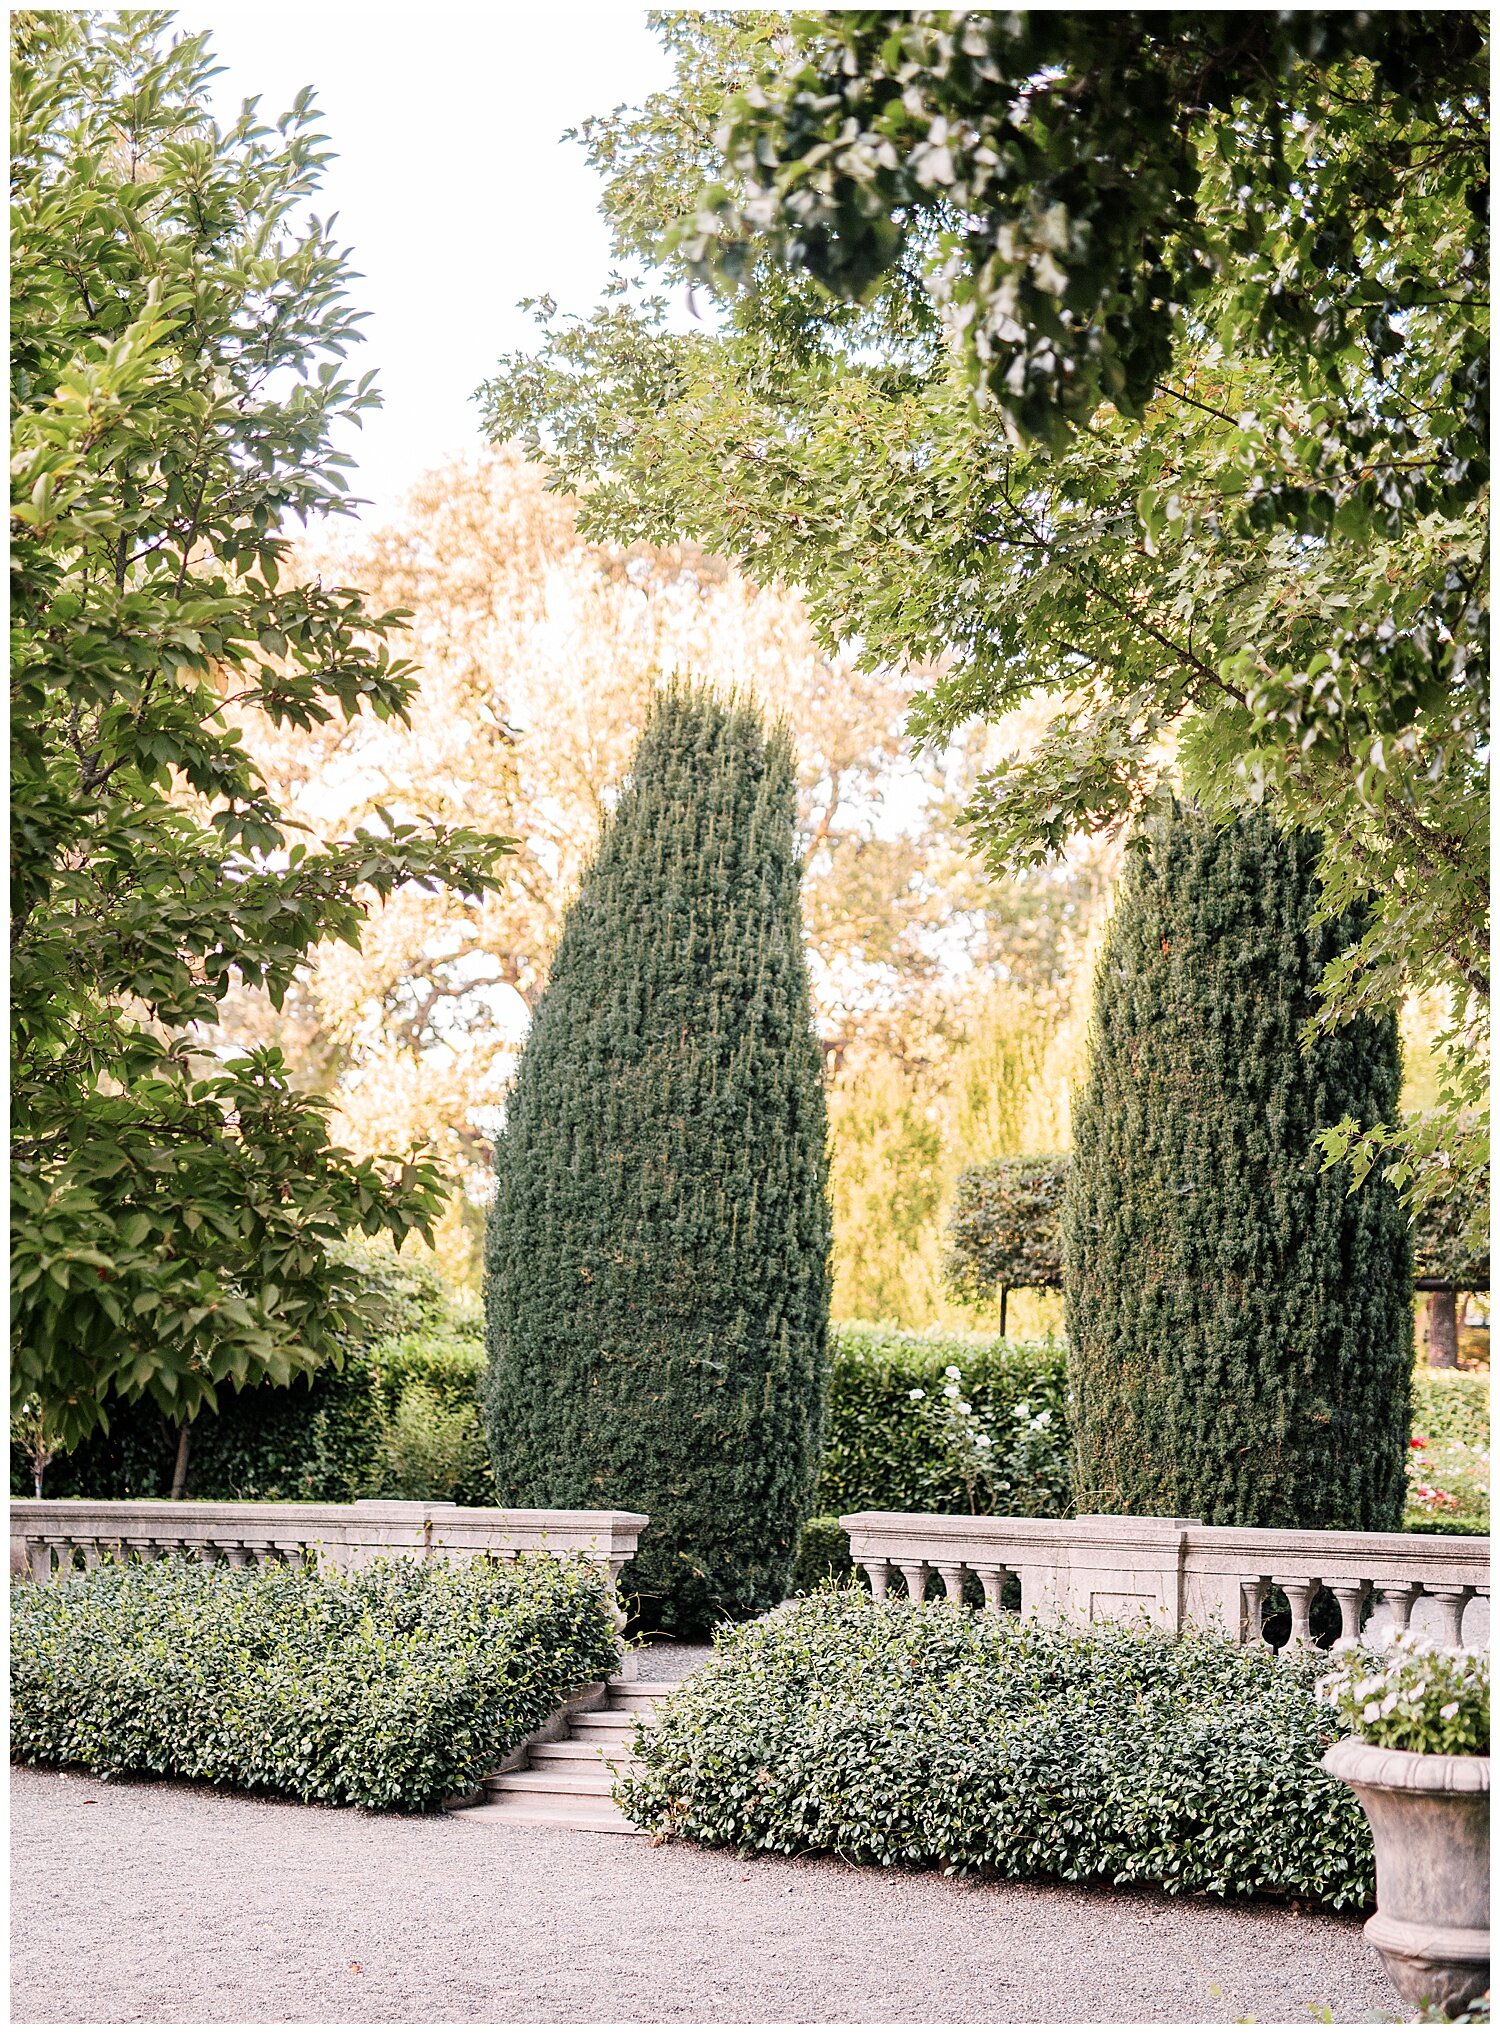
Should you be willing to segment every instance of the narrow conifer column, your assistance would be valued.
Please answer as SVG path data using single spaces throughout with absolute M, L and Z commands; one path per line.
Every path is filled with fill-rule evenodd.
M 1401 1080 L 1395 1017 L 1367 1017 L 1303 1044 L 1323 967 L 1358 931 L 1346 922 L 1315 926 L 1317 842 L 1252 814 L 1224 827 L 1181 807 L 1139 828 L 1096 976 L 1090 1072 L 1074 1106 L 1074 1152 L 1064 1204 L 1064 1252 L 1079 1511 L 1192 1516 L 1211 1524 L 1378 1529 L 1399 1527 L 1404 1493 L 1412 1346 L 1410 1241 L 1396 1192 L 1375 1178 L 1351 1196 L 1346 1168 L 1323 1172 L 1313 1133 L 1350 1115 L 1364 1124 L 1395 1120 Z
M 630 776 L 569 914 L 506 1109 L 487 1252 L 488 1422 L 502 1504 L 638 1508 L 652 1521 L 624 1585 L 642 1596 L 645 1618 L 670 1631 L 702 1630 L 716 1617 L 754 1612 L 783 1597 L 815 1476 L 823 1418 L 829 1246 L 825 1108 L 819 1047 L 812 1029 L 800 907 L 792 750 L 784 729 L 769 734 L 751 710 L 681 689 L 661 696 L 642 735 Z

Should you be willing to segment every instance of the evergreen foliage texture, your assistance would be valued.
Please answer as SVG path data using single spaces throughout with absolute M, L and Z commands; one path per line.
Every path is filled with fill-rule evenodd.
M 1401 1078 L 1396 1019 L 1362 1015 L 1334 1033 L 1311 1029 L 1321 972 L 1359 930 L 1336 919 L 1318 922 L 1317 840 L 1251 813 L 1223 826 L 1179 804 L 1140 824 L 1096 978 L 1090 1072 L 1075 1102 L 1063 1246 L 1076 1449 L 1077 1511 L 1188 1516 L 1213 1524 L 1389 1530 L 1401 1525 L 1412 1362 L 1410 1237 L 1397 1193 L 1375 1176 L 1350 1195 L 1347 1166 L 1324 1170 L 1313 1134 L 1338 1120 L 1393 1121 Z
M 830 1239 L 824 1094 L 803 949 L 791 741 L 743 706 L 681 687 L 661 694 L 643 732 L 631 773 L 568 917 L 509 1099 L 487 1249 L 487 1419 L 502 1504 L 631 1508 L 650 1514 L 651 1527 L 624 1582 L 648 1623 L 683 1632 L 766 1607 L 784 1596 L 816 1476 L 824 1411 Z

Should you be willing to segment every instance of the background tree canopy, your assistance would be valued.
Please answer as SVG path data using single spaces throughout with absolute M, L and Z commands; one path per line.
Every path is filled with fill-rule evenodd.
M 346 506 L 334 430 L 378 399 L 340 366 L 357 333 L 345 255 L 307 209 L 327 156 L 307 94 L 273 127 L 249 107 L 224 131 L 205 112 L 210 60 L 203 35 L 169 40 L 169 15 L 43 12 L 14 16 L 12 844 L 13 1402 L 38 1441 L 71 1444 L 103 1420 L 109 1395 L 146 1395 L 183 1427 L 227 1385 L 286 1379 L 336 1351 L 335 1335 L 357 1321 L 358 1277 L 328 1255 L 345 1232 L 427 1232 L 441 1198 L 436 1170 L 423 1160 L 356 1158 L 329 1143 L 323 1103 L 292 1088 L 279 1050 L 206 1058 L 207 1030 L 235 983 L 259 986 L 279 1005 L 311 946 L 328 940 L 357 944 L 368 905 L 413 880 L 487 890 L 504 840 L 390 814 L 329 842 L 289 824 L 244 747 L 234 716 L 248 708 L 303 731 L 358 712 L 404 715 L 416 676 L 388 647 L 401 622 L 346 587 L 282 583 L 286 520 Z
M 1415 1147 L 1398 1125 L 1330 1125 L 1324 1143 L 1359 1177 L 1401 1145 L 1394 1174 L 1422 1198 L 1434 1150 L 1464 1171 L 1487 1164 L 1483 1060 L 1487 1015 L 1487 43 L 1480 14 L 1099 14 L 845 10 L 801 17 L 707 14 L 658 17 L 678 73 L 666 93 L 585 127 L 623 267 L 612 300 L 584 321 L 539 304 L 539 350 L 505 359 L 484 392 L 492 430 L 551 458 L 560 483 L 586 490 L 585 529 L 621 540 L 694 537 L 757 572 L 797 580 L 827 641 L 930 673 L 910 723 L 928 741 L 1036 698 L 1048 709 L 1037 738 L 993 767 L 969 805 L 974 838 L 996 868 L 1047 859 L 1076 829 L 1113 829 L 1176 778 L 1210 811 L 1257 803 L 1320 835 L 1323 909 L 1366 908 L 1366 933 L 1326 971 L 1311 1029 L 1333 1029 L 1413 988 L 1441 987 L 1453 1016 L 1444 1090 Z M 680 334 L 650 274 L 713 291 L 713 322 Z

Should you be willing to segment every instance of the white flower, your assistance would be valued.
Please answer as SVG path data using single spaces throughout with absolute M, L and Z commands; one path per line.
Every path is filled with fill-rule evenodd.
M 1013 1411 L 1013 1418 L 1019 1422 L 1029 1420 L 1031 1416 L 1031 1410 L 1028 1402 L 1022 1401 L 1017 1403 Z
M 991 1437 L 986 1434 L 980 1434 L 975 1437 L 975 1446 L 982 1448 L 987 1448 L 992 1446 L 992 1442 Z
M 925 1392 L 921 1387 L 913 1388 L 909 1391 L 909 1397 L 912 1402 L 919 1402 L 925 1398 Z
M 1451 1721 L 1458 1715 L 1460 1706 L 1456 1700 L 1441 1707 L 1439 1713 L 1442 1719 Z
M 959 1367 L 955 1365 L 948 1365 L 945 1369 L 945 1376 L 951 1379 L 961 1379 L 961 1371 Z
M 967 1415 L 971 1413 L 973 1409 L 971 1403 L 966 1400 L 959 1399 L 958 1404 L 958 1410 L 963 1414 Z
M 1381 1714 L 1380 1703 L 1371 1701 L 1365 1704 L 1362 1714 L 1364 1720 L 1368 1722 L 1378 1720 Z
M 1051 1413 L 1049 1409 L 1045 1409 L 1031 1421 L 1031 1427 L 1033 1431 L 1041 1431 L 1051 1424 Z
M 959 1396 L 960 1386 L 951 1382 L 943 1386 L 943 1395 L 950 1400 L 957 1400 Z

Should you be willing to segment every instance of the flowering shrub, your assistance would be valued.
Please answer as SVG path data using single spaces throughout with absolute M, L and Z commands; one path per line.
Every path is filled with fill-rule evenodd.
M 1320 1659 L 1299 1648 L 1283 1657 L 1202 1631 L 1176 1635 L 1116 1624 L 1073 1630 L 831 1589 L 761 1621 L 718 1632 L 714 1656 L 665 1702 L 635 1745 L 640 1769 L 618 1782 L 615 1795 L 635 1822 L 656 1834 L 778 1853 L 828 1852 L 853 1862 L 995 1871 L 1008 1877 L 1158 1886 L 1170 1892 L 1297 1897 L 1345 1909 L 1367 1904 L 1374 1886 L 1370 1830 L 1352 1794 L 1319 1766 L 1338 1724 L 1313 1690 Z
M 968 1396 L 961 1366 L 946 1365 L 941 1386 L 933 1393 L 920 1386 L 909 1388 L 908 1399 L 932 1431 L 934 1442 L 959 1478 L 970 1514 L 1028 1516 L 1054 1512 L 1059 1494 L 1054 1471 L 1057 1439 L 1052 1408 L 1043 1405 L 1036 1409 L 1025 1398 L 1005 1409 L 1000 1418 L 981 1416 Z
M 1403 1525 L 1406 1530 L 1487 1534 L 1489 1527 L 1489 1451 L 1487 1446 L 1465 1439 L 1432 1437 L 1419 1432 L 1411 1437 L 1408 1453 L 1408 1487 Z
M 505 1566 L 402 1560 L 343 1574 L 283 1566 L 237 1570 L 175 1561 L 112 1563 L 45 1586 L 27 1579 L 13 1585 L 11 1635 L 12 1756 L 24 1763 L 159 1774 L 375 1809 L 429 1810 L 472 1788 L 575 1687 L 614 1672 L 620 1653 L 594 1564 L 536 1555 Z
M 1071 1453 L 1065 1351 L 1060 1343 L 1017 1344 L 990 1337 L 926 1334 L 845 1324 L 833 1329 L 823 1465 L 814 1508 L 821 1517 L 867 1509 L 1064 1516 L 1071 1510 Z
M 1421 1753 L 1489 1754 L 1489 1706 L 1488 1661 L 1486 1653 L 1439 1646 L 1427 1639 L 1408 1636 L 1395 1642 L 1383 1656 L 1357 1647 L 1338 1648 L 1338 1666 L 1319 1679 L 1318 1693 L 1352 1734 L 1375 1746 Z

